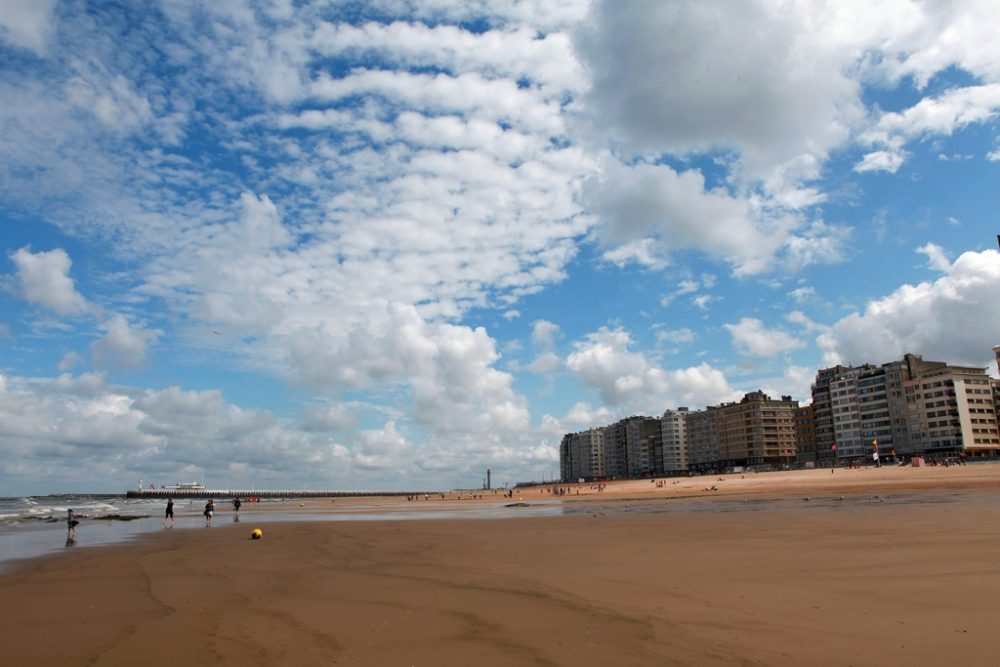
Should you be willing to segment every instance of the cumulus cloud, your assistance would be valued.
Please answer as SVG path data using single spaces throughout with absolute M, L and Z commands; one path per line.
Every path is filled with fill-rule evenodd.
M 349 479 L 360 488 L 378 478 L 383 489 L 388 485 L 382 471 L 400 472 L 391 488 L 410 488 L 418 454 L 390 420 L 381 428 L 362 431 L 352 448 L 329 440 L 325 434 L 304 429 L 265 410 L 245 410 L 228 402 L 218 390 L 195 391 L 173 386 L 160 390 L 140 390 L 107 384 L 100 374 L 64 375 L 52 380 L 0 376 L 0 473 L 6 476 L 44 473 L 46 482 L 56 488 L 101 491 L 115 491 L 113 484 L 133 483 L 139 476 L 159 484 L 201 478 L 213 486 L 270 486 L 278 488 L 347 488 Z M 537 459 L 538 450 L 526 455 Z
M 206 468 L 206 448 L 235 481 L 253 473 L 287 481 L 296 467 L 324 480 L 416 470 L 442 480 L 494 461 L 518 470 L 555 458 L 550 417 L 537 432 L 512 374 L 498 370 L 501 346 L 488 329 L 467 325 L 465 317 L 500 307 L 506 319 L 538 316 L 525 298 L 565 279 L 583 256 L 692 276 L 660 301 L 683 298 L 704 311 L 718 299 L 711 281 L 680 263 L 704 254 L 739 276 L 757 276 L 841 259 L 848 231 L 817 218 L 828 155 L 861 146 L 865 168 L 898 169 L 912 143 L 994 121 L 998 73 L 993 2 L 918 3 L 895 0 L 873 7 L 755 1 L 733 8 L 700 3 L 522 2 L 417 3 L 377 2 L 354 14 L 320 3 L 259 5 L 168 3 L 123 24 L 120 12 L 48 1 L 5 3 L 0 10 L 0 39 L 17 61 L 0 83 L 4 160 L 0 162 L 0 195 L 9 211 L 31 211 L 81 247 L 110 246 L 87 267 L 87 300 L 76 290 L 66 252 L 16 251 L 10 284 L 25 300 L 63 316 L 93 314 L 102 331 L 90 350 L 98 368 L 140 368 L 166 327 L 185 352 L 223 354 L 235 365 L 318 393 L 293 421 L 228 403 L 219 392 L 106 387 L 103 376 L 64 376 L 52 381 L 5 380 L 4 410 L 38 411 L 38 455 L 75 454 L 86 438 L 121 457 L 91 471 L 95 479 L 142 470 L 197 478 Z M 640 351 L 623 330 L 603 330 L 574 344 L 571 371 L 608 406 L 574 408 L 563 418 L 567 425 L 608 418 L 607 409 L 657 411 L 670 404 L 708 404 L 735 397 L 721 372 L 707 365 L 671 370 Z M 548 374 L 565 367 L 554 323 L 534 326 L 530 368 Z M 907 89 L 928 98 L 892 112 L 864 109 L 860 86 L 874 82 Z M 946 67 L 963 71 L 977 83 L 926 95 L 924 88 Z M 107 432 L 65 436 L 60 419 L 90 412 Z M 656 331 L 657 345 L 689 343 L 697 334 L 679 323 Z M 122 283 L 97 264 L 105 258 L 128 273 L 128 290 L 100 289 Z M 4 440 L 6 460 L 18 460 L 23 434 Z M 78 361 L 67 354 L 61 372 Z
M 916 252 L 926 255 L 928 259 L 928 268 L 938 271 L 947 272 L 952 265 L 944 249 L 936 244 L 932 243 L 928 243 L 923 246 L 916 249 Z
M 349 407 L 341 403 L 321 405 L 310 405 L 305 408 L 301 422 L 303 430 L 311 432 L 342 431 L 352 427 L 356 424 L 357 416 Z
M 80 356 L 76 353 L 71 351 L 63 355 L 58 365 L 58 369 L 61 371 L 66 371 L 78 365 L 81 361 Z
M 706 405 L 732 399 L 736 393 L 729 385 L 722 372 L 704 363 L 693 367 L 672 370 L 664 369 L 641 353 L 630 350 L 633 344 L 631 336 L 623 329 L 602 328 L 574 344 L 574 350 L 567 358 L 566 365 L 569 370 L 578 375 L 585 385 L 597 391 L 606 405 L 653 414 L 658 414 L 671 405 Z
M 91 344 L 92 363 L 99 368 L 138 369 L 145 361 L 148 347 L 156 342 L 160 335 L 160 331 L 133 327 L 125 316 L 116 314 L 101 326 L 106 331 L 103 337 Z
M 399 468 L 402 461 L 407 459 L 404 454 L 409 446 L 405 438 L 397 430 L 394 422 L 388 422 L 380 429 L 373 429 L 362 431 L 360 444 L 353 453 L 353 459 L 358 467 L 369 470 L 380 470 L 390 468 Z
M 28 301 L 44 306 L 63 316 L 78 315 L 88 312 L 88 304 L 82 295 L 77 291 L 73 280 L 69 275 L 72 263 L 67 253 L 60 248 L 34 253 L 26 246 L 12 253 L 11 258 L 17 268 L 17 278 L 19 282 L 22 297 Z
M 952 89 L 937 97 L 927 97 L 901 112 L 886 112 L 879 119 L 875 127 L 868 131 L 862 138 L 891 146 L 897 146 L 910 139 L 927 135 L 950 135 L 959 129 L 972 124 L 979 124 L 994 119 L 1000 111 L 1000 81 L 994 83 Z
M 614 161 L 606 161 L 601 175 L 590 180 L 586 189 L 589 208 L 604 221 L 604 225 L 598 232 L 602 243 L 615 247 L 636 247 L 635 243 L 645 243 L 643 252 L 630 252 L 620 257 L 655 266 L 673 251 L 696 249 L 731 264 L 736 275 L 751 275 L 770 270 L 782 262 L 802 265 L 839 260 L 839 235 L 831 228 L 811 227 L 794 215 L 760 205 L 751 199 L 735 196 L 723 188 L 707 188 L 704 176 L 697 170 L 678 172 L 668 166 L 643 164 L 626 167 Z M 809 257 L 801 251 L 807 245 L 814 249 Z
M 693 1 L 667 4 L 651 1 L 624 4 L 609 1 L 595 2 L 590 16 L 577 33 L 577 49 L 594 83 L 587 98 L 597 118 L 633 153 L 660 152 L 683 154 L 713 150 L 738 150 L 746 174 L 763 181 L 778 167 L 794 179 L 814 177 L 827 152 L 847 139 L 851 125 L 863 116 L 858 83 L 845 74 L 847 60 L 837 44 L 821 31 L 808 4 L 741 3 L 738 8 Z
M 881 363 L 900 358 L 907 352 L 923 355 L 927 359 L 986 366 L 990 362 L 992 346 L 997 344 L 996 332 L 1000 330 L 1000 311 L 995 306 L 1000 295 L 1000 254 L 993 250 L 963 253 L 948 267 L 942 267 L 946 274 L 934 281 L 903 286 L 887 296 L 871 301 L 863 311 L 850 314 L 837 322 L 817 339 L 828 363 Z
M 738 323 L 722 325 L 730 333 L 733 343 L 741 354 L 763 357 L 772 358 L 803 346 L 804 343 L 788 333 L 779 329 L 769 329 L 757 318 L 743 317 Z
M 558 325 L 546 320 L 538 320 L 533 324 L 532 335 L 532 343 L 537 353 L 535 357 L 528 367 L 533 372 L 544 374 L 550 373 L 562 367 L 562 359 L 555 351 L 556 342 L 561 336 L 561 331 Z

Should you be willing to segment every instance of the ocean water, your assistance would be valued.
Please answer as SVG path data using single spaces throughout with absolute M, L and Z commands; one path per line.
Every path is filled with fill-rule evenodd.
M 15 498 L 0 498 L 0 573 L 9 570 L 13 562 L 63 551 L 123 542 L 151 532 L 165 530 L 163 518 L 166 501 L 162 499 L 128 499 L 107 495 L 61 495 Z M 540 516 L 561 514 L 559 501 L 540 501 L 523 508 L 505 507 L 501 505 L 457 502 L 400 504 L 397 508 L 388 508 L 383 504 L 331 505 L 329 511 L 296 512 L 293 505 L 264 500 L 259 503 L 244 504 L 239 516 L 233 513 L 229 502 L 217 501 L 213 526 L 239 522 L 320 521 L 368 521 L 472 518 L 498 518 L 529 515 Z M 175 520 L 172 529 L 205 529 L 202 499 L 177 499 L 174 504 Z M 69 507 L 80 520 L 74 542 L 67 541 L 66 517 Z M 112 515 L 135 518 L 127 521 L 101 519 Z
M 161 529 L 165 501 L 153 499 L 143 500 L 127 500 L 121 496 L 105 495 L 50 495 L 52 496 L 0 497 L 0 572 L 5 572 L 11 561 L 43 555 L 64 549 L 111 544 L 127 540 L 145 532 Z M 175 504 L 175 513 L 178 517 L 177 524 L 182 524 L 184 515 L 190 515 L 190 521 L 195 525 L 195 517 L 200 516 L 201 506 L 184 501 Z M 74 542 L 67 542 L 67 509 L 72 509 L 80 522 Z M 132 517 L 131 521 L 104 518 L 113 516 Z

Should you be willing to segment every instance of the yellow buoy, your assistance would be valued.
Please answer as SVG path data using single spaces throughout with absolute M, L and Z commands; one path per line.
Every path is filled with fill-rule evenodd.
M 304 507 L 304 503 L 300 502 L 300 507 Z
M 252 530 L 250 535 L 251 539 L 258 540 L 256 539 L 261 539 L 263 535 L 263 530 L 256 528 Z

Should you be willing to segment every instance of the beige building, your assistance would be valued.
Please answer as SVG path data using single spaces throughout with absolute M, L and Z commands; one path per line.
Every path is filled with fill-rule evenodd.
M 903 359 L 880 365 L 839 366 L 819 371 L 813 387 L 813 404 L 816 423 L 816 460 L 818 464 L 829 461 L 831 456 L 841 459 L 868 458 L 877 449 L 883 458 L 890 455 L 983 456 L 998 452 L 997 412 L 993 394 L 993 383 L 983 368 L 955 366 L 944 362 L 926 361 L 919 355 L 906 354 Z
M 975 457 L 1000 454 L 1000 436 L 993 388 L 994 382 L 985 372 L 985 368 L 954 366 L 929 362 L 915 378 L 904 383 L 911 433 L 906 453 L 933 456 L 961 455 Z
M 581 479 L 596 479 L 605 477 L 604 466 L 605 455 L 604 446 L 604 438 L 605 430 L 601 428 L 594 428 L 578 433 L 566 434 L 563 438 L 560 445 L 560 472 L 562 481 L 575 481 Z
M 799 404 L 787 395 L 776 401 L 760 391 L 747 393 L 741 401 L 710 407 L 703 411 L 689 413 L 687 425 L 689 444 L 689 459 L 691 468 L 705 471 L 747 466 L 758 468 L 774 468 L 794 463 L 796 459 L 796 443 L 795 412 Z

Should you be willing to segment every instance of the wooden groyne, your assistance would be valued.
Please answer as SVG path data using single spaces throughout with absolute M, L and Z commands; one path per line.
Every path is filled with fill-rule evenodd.
M 131 489 L 126 492 L 126 497 L 131 499 L 200 498 L 226 499 L 239 498 L 281 499 L 304 498 L 393 497 L 430 494 L 439 495 L 440 491 L 377 491 L 373 490 L 363 491 L 300 490 L 224 489 Z

